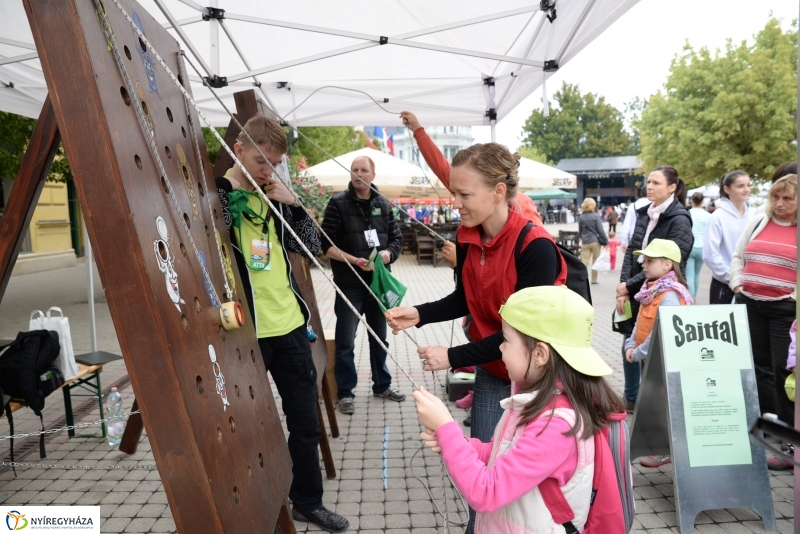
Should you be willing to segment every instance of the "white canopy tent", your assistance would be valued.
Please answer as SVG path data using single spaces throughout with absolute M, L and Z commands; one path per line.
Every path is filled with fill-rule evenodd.
M 420 167 L 374 149 L 370 148 L 363 148 L 310 167 L 305 172 L 314 177 L 325 189 L 327 193 L 334 193 L 344 191 L 352 179 L 348 170 L 355 159 L 364 156 L 370 157 L 374 161 L 376 176 L 374 184 L 388 198 L 411 198 L 415 199 L 444 198 L 451 198 L 450 192 L 433 176 L 433 180 L 436 190 L 425 182 L 425 174 Z
M 303 126 L 383 124 L 396 122 L 399 110 L 412 109 L 426 125 L 488 125 L 500 120 L 639 0 L 406 0 L 331 2 L 300 0 L 292 2 L 265 2 L 257 0 L 208 0 L 209 8 L 190 0 L 140 0 L 143 7 L 155 20 L 140 12 L 146 35 L 148 24 L 162 23 L 175 35 L 193 63 L 207 76 L 226 85 L 217 90 L 233 109 L 232 93 L 254 86 L 270 108 L 290 122 Z M 21 0 L 5 0 L 0 6 L 0 109 L 36 118 L 47 91 Z M 194 96 L 216 126 L 227 126 L 229 117 L 188 66 Z M 157 72 L 159 84 L 171 83 L 162 72 Z M 106 1 L 106 9 L 117 9 L 111 0 Z
M 520 165 L 518 170 L 519 176 L 519 190 L 524 192 L 529 190 L 554 188 L 569 189 L 577 189 L 577 179 L 575 175 L 560 170 L 542 163 L 524 157 L 520 159 Z

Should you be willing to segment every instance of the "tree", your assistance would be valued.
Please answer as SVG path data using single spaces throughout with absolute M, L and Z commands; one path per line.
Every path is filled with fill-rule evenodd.
M 627 155 L 631 154 L 631 139 L 625 130 L 622 113 L 614 107 L 606 102 L 604 97 L 591 93 L 581 94 L 577 85 L 565 84 L 553 95 L 557 106 L 551 106 L 549 117 L 545 117 L 542 110 L 534 110 L 523 127 L 523 145 L 527 147 L 535 147 L 550 160 L 556 162 L 566 158 L 577 158 Z
M 687 43 L 682 52 L 674 58 L 663 90 L 652 96 L 637 125 L 641 132 L 642 158 L 647 169 L 664 163 L 674 165 L 689 185 L 701 185 L 717 179 L 726 172 L 739 168 L 766 179 L 782 162 L 796 160 L 797 149 L 793 142 L 796 138 L 797 102 L 797 39 L 796 22 L 788 31 L 782 31 L 779 20 L 771 19 L 750 44 L 744 41 L 736 45 L 729 39 L 723 52 L 717 50 L 713 55 L 706 47 L 696 51 Z
M 210 130 L 210 128 L 204 127 L 202 129 L 203 135 L 210 161 L 213 167 L 219 152 L 222 148 L 220 143 Z M 228 128 L 217 127 L 215 129 L 220 136 L 224 139 Z
M 518 147 L 517 152 L 523 157 L 548 165 L 553 165 L 552 161 L 548 160 L 547 156 L 540 150 L 534 146 L 531 147 L 522 145 L 523 146 Z
M 301 133 L 294 142 L 292 150 L 293 160 L 305 157 L 308 165 L 312 166 L 327 160 L 364 147 L 365 143 L 362 135 L 351 127 L 337 126 L 329 127 L 302 127 L 298 129 Z M 315 147 L 311 141 L 320 146 L 324 152 Z

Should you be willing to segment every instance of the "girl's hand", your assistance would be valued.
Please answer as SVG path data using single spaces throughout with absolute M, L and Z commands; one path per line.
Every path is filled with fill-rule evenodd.
M 436 347 L 422 347 L 417 350 L 419 357 L 423 360 L 423 371 L 432 371 L 447 370 L 452 366 L 450 366 L 447 348 L 438 346 Z
M 435 433 L 436 432 L 432 430 L 427 428 L 419 435 L 423 441 L 425 446 L 430 448 L 434 452 L 439 453 L 442 451 Z
M 741 286 L 738 286 L 732 290 L 736 294 L 740 293 L 741 291 Z
M 434 432 L 443 425 L 454 420 L 448 409 L 440 399 L 428 392 L 423 387 L 414 392 L 413 396 L 417 409 L 419 422 L 428 429 Z
M 630 348 L 626 350 L 626 360 L 630 363 L 635 363 L 633 358 L 634 350 L 635 349 Z
M 419 313 L 415 307 L 399 307 L 388 310 L 385 315 L 394 335 L 396 335 L 402 330 L 411 327 L 416 326 L 420 321 Z

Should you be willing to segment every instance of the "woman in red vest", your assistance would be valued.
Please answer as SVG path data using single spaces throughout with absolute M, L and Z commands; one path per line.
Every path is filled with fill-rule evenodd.
M 566 265 L 551 236 L 540 226 L 531 225 L 513 201 L 517 193 L 519 155 L 496 143 L 474 145 L 458 152 L 453 159 L 449 185 L 455 197 L 454 206 L 461 214 L 462 223 L 457 232 L 456 291 L 441 300 L 413 307 L 401 307 L 387 311 L 387 318 L 395 334 L 408 327 L 457 319 L 471 313 L 473 319 L 469 333 L 473 342 L 457 347 L 423 347 L 418 350 L 425 372 L 477 365 L 472 410 L 471 436 L 489 442 L 503 412 L 499 401 L 511 396 L 508 374 L 502 361 L 499 346 L 503 342 L 502 325 L 499 310 L 511 294 L 526 287 L 564 284 L 567 276 Z M 522 231 L 527 231 L 519 244 L 518 258 L 516 251 Z

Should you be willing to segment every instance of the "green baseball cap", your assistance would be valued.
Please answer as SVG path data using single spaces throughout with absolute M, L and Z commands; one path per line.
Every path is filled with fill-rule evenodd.
M 514 293 L 499 310 L 501 317 L 513 328 L 539 341 L 548 342 L 573 369 L 588 376 L 603 376 L 612 374 L 612 369 L 591 346 L 594 309 L 586 300 L 565 285 L 529 287 Z
M 662 239 L 653 239 L 644 250 L 633 251 L 633 255 L 637 256 L 642 255 L 652 258 L 666 258 L 679 263 L 681 260 L 681 252 L 679 247 L 674 241 Z

